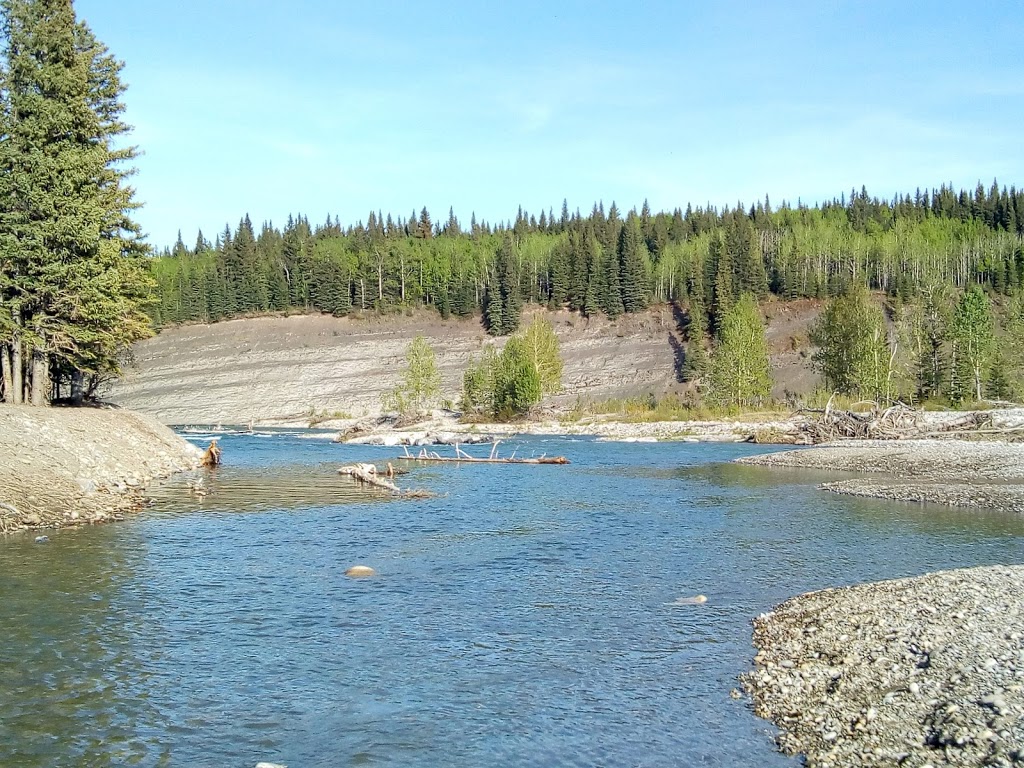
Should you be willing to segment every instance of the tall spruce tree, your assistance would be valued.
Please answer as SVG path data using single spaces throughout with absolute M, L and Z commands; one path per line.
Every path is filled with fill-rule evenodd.
M 93 35 L 86 25 L 77 22 L 71 0 L 4 0 L 0 2 L 5 46 L 0 101 L 0 259 L 6 278 L 0 286 L 0 355 L 5 373 L 5 400 L 16 403 L 26 398 L 36 405 L 48 404 L 52 396 L 51 372 L 70 376 L 73 397 L 83 394 L 83 374 L 117 371 L 119 354 L 132 342 L 151 333 L 143 308 L 150 299 L 151 283 L 139 260 L 143 250 L 130 212 L 136 207 L 125 179 L 132 172 L 121 165 L 135 157 L 135 148 L 115 148 L 114 142 L 129 129 L 121 120 L 121 65 Z
M 637 312 L 646 308 L 648 301 L 647 270 L 646 262 L 648 258 L 639 219 L 631 212 L 621 230 L 618 245 L 618 264 L 623 308 L 627 312 Z

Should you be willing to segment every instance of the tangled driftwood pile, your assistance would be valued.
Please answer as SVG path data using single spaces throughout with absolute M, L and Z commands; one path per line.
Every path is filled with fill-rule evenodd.
M 883 408 L 874 402 L 870 410 L 857 411 L 834 408 L 831 399 L 823 410 L 806 409 L 800 412 L 806 418 L 797 430 L 802 442 L 816 444 L 848 439 L 892 440 L 949 438 L 958 439 L 996 439 L 1012 442 L 1024 440 L 1024 428 L 1017 426 L 994 428 L 992 413 L 987 411 L 975 411 L 963 413 L 951 418 L 952 414 L 945 414 L 939 419 L 902 403 Z
M 920 437 L 919 414 L 915 409 L 900 403 L 881 410 L 877 405 L 869 411 L 862 412 L 833 408 L 831 399 L 823 411 L 806 411 L 814 416 L 805 423 L 802 431 L 809 437 L 811 443 L 820 443 L 843 439 L 905 439 L 911 437 Z

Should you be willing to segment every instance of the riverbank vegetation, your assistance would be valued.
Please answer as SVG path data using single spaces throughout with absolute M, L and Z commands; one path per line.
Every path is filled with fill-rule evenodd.
M 463 376 L 462 409 L 471 418 L 494 418 L 505 420 L 524 416 L 546 395 L 560 392 L 563 365 L 554 329 L 547 320 L 537 317 L 520 333 L 510 338 L 499 353 L 493 345 L 487 345 L 479 357 L 471 360 Z
M 6 403 L 44 405 L 63 393 L 78 401 L 105 375 L 116 373 L 129 344 L 152 333 L 146 311 L 153 285 L 138 227 L 132 219 L 133 189 L 127 182 L 136 150 L 123 142 L 130 128 L 121 121 L 121 65 L 83 22 L 77 20 L 70 0 L 43 2 L 4 0 L 0 5 L 4 53 L 0 75 L 0 360 L 3 398 Z

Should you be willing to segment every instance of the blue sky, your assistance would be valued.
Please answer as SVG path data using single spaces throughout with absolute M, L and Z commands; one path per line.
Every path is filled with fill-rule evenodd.
M 127 116 L 143 154 L 134 181 L 144 208 L 136 215 L 155 247 L 172 244 L 179 229 L 190 246 L 199 227 L 209 239 L 248 213 L 255 223 L 283 224 L 289 213 L 303 212 L 315 223 L 337 214 L 344 224 L 365 219 L 371 209 L 406 216 L 425 205 L 435 219 L 446 218 L 450 205 L 465 223 L 473 212 L 490 221 L 514 218 L 518 205 L 535 214 L 568 203 L 587 212 L 597 199 L 627 209 L 648 199 L 653 210 L 761 199 L 814 202 L 862 185 L 882 197 L 946 182 L 972 187 L 979 181 L 1024 185 L 1024 5 L 1017 2 L 686 2 L 389 2 L 217 0 L 76 0 L 76 11 L 125 64 Z

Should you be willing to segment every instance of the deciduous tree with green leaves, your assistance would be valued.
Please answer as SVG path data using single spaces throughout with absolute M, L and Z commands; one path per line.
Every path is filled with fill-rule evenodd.
M 771 398 L 772 379 L 763 319 L 755 298 L 750 293 L 744 293 L 733 306 L 727 310 L 721 321 L 721 327 L 710 362 L 708 398 L 719 405 L 748 407 L 759 406 Z
M 972 395 L 975 400 L 983 399 L 983 384 L 992 360 L 995 343 L 994 325 L 991 304 L 983 289 L 975 284 L 964 292 L 957 306 L 950 329 L 953 351 L 954 382 L 960 384 L 950 393 L 954 402 L 962 402 Z
M 401 384 L 383 397 L 383 404 L 386 409 L 405 415 L 420 413 L 428 410 L 436 404 L 440 396 L 441 378 L 437 365 L 435 352 L 423 336 L 419 335 L 410 343 L 406 353 L 406 367 Z
M 819 347 L 812 359 L 826 380 L 826 386 L 845 395 L 885 402 L 891 401 L 894 396 L 892 384 L 892 356 L 887 340 L 885 320 L 881 308 L 864 289 L 857 287 L 829 302 L 811 332 L 811 341 Z
M 546 394 L 557 394 L 561 389 L 561 381 L 563 365 L 559 350 L 558 340 L 550 321 L 542 317 L 536 316 L 521 334 L 523 345 L 528 356 L 539 373 L 542 392 Z
M 543 395 L 557 393 L 561 388 L 562 361 L 558 349 L 558 341 L 550 322 L 542 318 L 535 318 L 528 327 L 508 340 L 502 352 L 498 354 L 492 345 L 485 346 L 480 358 L 473 360 L 464 374 L 462 404 L 465 412 L 480 415 L 486 414 L 501 419 L 510 419 L 525 414 L 542 399 Z

